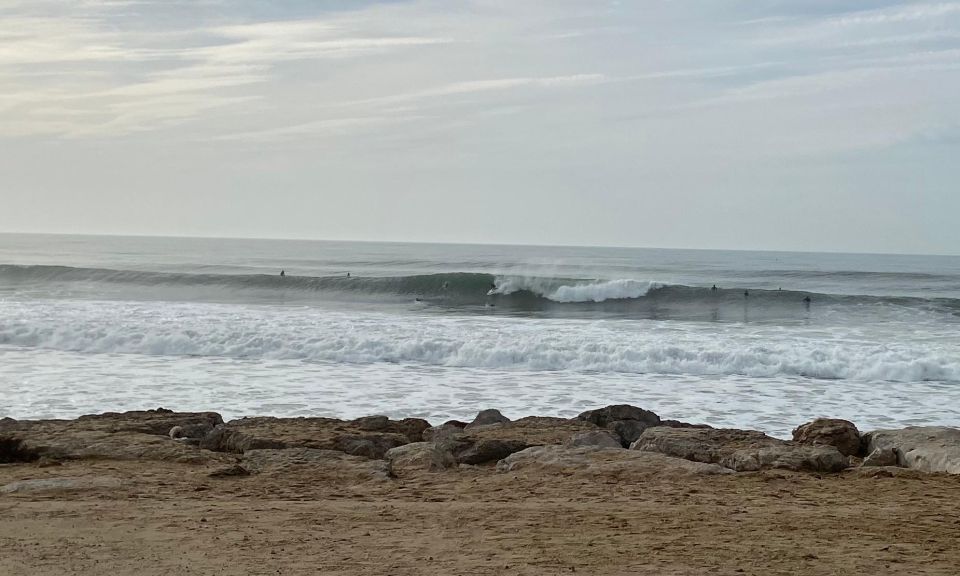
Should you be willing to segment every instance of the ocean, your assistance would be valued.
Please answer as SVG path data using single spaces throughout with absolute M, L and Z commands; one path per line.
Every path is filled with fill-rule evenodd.
M 544 415 L 567 416 L 612 403 L 635 404 L 669 418 L 720 426 L 753 428 L 786 438 L 794 426 L 818 416 L 848 418 L 864 429 L 916 425 L 960 425 L 960 257 L 648 249 L 2 234 L 0 238 L 0 417 L 48 418 L 133 409 L 216 410 L 228 419 L 248 415 L 355 417 L 374 414 L 431 420 L 470 419 L 480 408 L 498 407 L 506 416 Z

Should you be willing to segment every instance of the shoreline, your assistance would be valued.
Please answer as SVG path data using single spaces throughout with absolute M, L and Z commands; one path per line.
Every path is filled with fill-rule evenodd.
M 932 427 L 861 433 L 843 421 L 819 421 L 798 429 L 798 441 L 780 441 L 755 431 L 712 428 L 668 420 L 641 408 L 620 405 L 594 409 L 572 419 L 529 417 L 509 421 L 495 410 L 482 411 L 473 422 L 431 423 L 417 419 L 394 420 L 374 415 L 350 421 L 320 418 L 248 418 L 224 423 L 217 413 L 179 413 L 163 410 L 102 414 L 61 421 L 0 420 L 0 542 L 9 553 L 0 558 L 0 572 L 15 574 L 412 574 L 784 574 L 954 574 L 960 562 L 960 466 L 960 430 Z

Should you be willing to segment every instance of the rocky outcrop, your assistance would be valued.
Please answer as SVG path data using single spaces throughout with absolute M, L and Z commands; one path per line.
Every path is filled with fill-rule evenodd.
M 121 460 L 140 459 L 199 463 L 224 458 L 193 446 L 187 434 L 203 434 L 223 422 L 218 414 L 209 412 L 197 413 L 177 413 L 162 409 L 84 416 L 74 420 L 45 420 L 21 421 L 6 419 L 0 421 L 0 460 L 30 461 L 42 458 L 49 460 L 78 459 L 117 459 Z M 169 430 L 179 426 L 187 441 L 170 439 Z
M 605 430 L 598 430 L 594 431 L 581 432 L 574 435 L 563 444 L 568 447 L 584 447 L 607 448 L 622 448 L 620 437 L 612 432 Z
M 818 472 L 839 472 L 848 466 L 848 459 L 833 446 L 813 446 L 801 445 L 772 438 L 760 432 L 734 429 L 713 429 L 656 427 L 650 428 L 631 446 L 632 450 L 650 451 L 698 462 L 713 463 L 738 471 L 753 471 L 772 468 Z
M 388 463 L 393 474 L 400 477 L 423 471 L 434 472 L 451 468 L 457 464 L 457 460 L 449 450 L 433 442 L 418 442 L 390 449 L 386 454 L 385 458 Z
M 578 420 L 589 422 L 599 427 L 609 429 L 620 437 L 622 446 L 626 447 L 638 439 L 647 428 L 661 426 L 661 421 L 658 415 L 653 412 L 629 405 L 611 405 L 603 408 L 584 412 L 577 416 Z
M 429 422 L 414 418 L 394 421 L 382 416 L 375 416 L 349 421 L 327 418 L 283 418 L 265 417 L 245 418 L 231 421 L 212 430 L 200 443 L 203 448 L 222 452 L 241 453 L 260 449 L 309 448 L 324 450 L 333 450 L 374 459 L 381 459 L 389 449 L 409 443 L 422 441 L 423 431 L 429 428 Z
M 467 424 L 465 428 L 469 429 L 480 426 L 484 426 L 494 424 L 509 423 L 510 419 L 506 417 L 497 410 L 495 409 L 487 409 L 478 413 L 478 414 L 471 423 Z
M 811 422 L 804 424 L 793 430 L 793 440 L 799 444 L 835 446 L 845 456 L 855 456 L 859 454 L 861 445 L 860 434 L 856 426 L 848 420 L 819 418 Z
M 555 444 L 562 444 L 578 433 L 598 430 L 595 425 L 585 422 L 560 418 L 538 417 L 526 417 L 515 421 L 466 427 L 461 431 L 452 430 L 447 426 L 439 427 L 447 429 L 428 433 L 443 450 L 451 453 L 458 463 L 473 465 L 493 463 L 513 453 L 532 446 Z
M 683 475 L 705 475 L 730 474 L 734 471 L 718 465 L 696 462 L 651 452 L 625 450 L 621 448 L 572 447 L 551 445 L 532 447 L 513 454 L 498 462 L 497 469 L 502 472 L 536 471 L 560 475 L 578 474 L 615 479 L 625 479 L 636 480 L 641 477 L 668 474 Z
M 896 456 L 896 465 L 925 472 L 944 472 L 952 474 L 960 474 L 960 429 L 945 427 L 909 427 L 899 430 L 882 430 L 870 432 L 862 435 L 869 461 L 875 452 L 880 451 L 878 456 L 890 460 L 890 452 Z

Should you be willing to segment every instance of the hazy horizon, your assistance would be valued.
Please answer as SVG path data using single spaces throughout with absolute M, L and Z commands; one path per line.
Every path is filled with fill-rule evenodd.
M 148 239 L 254 241 L 342 243 L 398 244 L 425 245 L 472 246 L 550 248 L 571 248 L 624 249 L 701 252 L 761 252 L 792 254 L 809 254 L 883 256 L 921 256 L 955 258 L 960 257 L 960 253 L 885 252 L 855 252 L 835 250 L 806 251 L 802 250 L 785 250 L 758 248 L 693 247 L 638 245 L 568 244 L 545 244 L 482 242 L 450 242 L 384 239 L 383 240 L 323 238 L 240 236 L 211 236 L 140 234 L 88 233 L 36 232 L 0 231 L 0 236 L 45 236 Z
M 591 246 L 893 254 L 960 255 L 960 162 L 960 2 L 741 0 L 720 4 L 658 0 L 647 2 L 368 0 L 353 3 L 145 0 L 0 0 L 0 142 L 0 232 L 569 246 Z

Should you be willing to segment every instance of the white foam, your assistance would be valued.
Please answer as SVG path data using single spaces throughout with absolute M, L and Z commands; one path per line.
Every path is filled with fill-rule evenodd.
M 633 299 L 645 296 L 650 290 L 663 286 L 656 282 L 646 282 L 629 279 L 622 279 L 556 286 L 553 282 L 542 278 L 520 277 L 506 277 L 497 279 L 495 288 L 491 289 L 487 294 L 491 295 L 500 294 L 507 295 L 521 291 L 528 291 L 553 301 L 561 303 L 586 302 L 602 302 L 607 300 L 626 299 Z
M 788 327 L 649 321 L 597 321 L 401 315 L 372 312 L 335 312 L 314 308 L 264 307 L 204 304 L 65 302 L 0 303 L 0 345 L 97 354 L 132 354 L 181 357 L 192 356 L 362 364 L 393 363 L 500 370 L 555 371 L 708 376 L 797 377 L 859 381 L 921 382 L 928 381 L 960 382 L 960 341 L 955 325 L 921 338 L 901 339 L 902 326 L 878 325 L 870 334 L 838 328 Z

